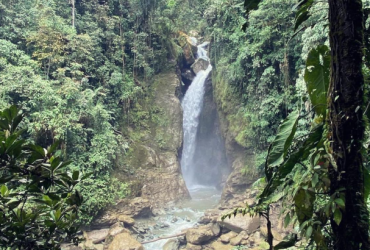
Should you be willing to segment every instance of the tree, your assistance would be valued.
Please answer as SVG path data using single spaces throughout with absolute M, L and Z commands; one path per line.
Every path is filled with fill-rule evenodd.
M 363 163 L 365 120 L 363 116 L 365 83 L 362 71 L 364 42 L 363 37 L 364 26 L 361 1 L 329 0 L 330 51 L 326 46 L 321 45 L 311 51 L 308 55 L 304 77 L 315 117 L 312 122 L 311 130 L 300 138 L 296 136 L 299 120 L 303 117 L 297 112 L 292 112 L 280 126 L 275 139 L 270 147 L 265 165 L 266 185 L 259 198 L 258 204 L 254 208 L 236 209 L 233 213 L 239 212 L 264 215 L 269 221 L 269 207 L 271 203 L 283 200 L 294 203 L 294 207 L 285 213 L 285 221 L 288 225 L 292 218 L 299 223 L 301 233 L 308 239 L 308 246 L 324 249 L 369 249 L 369 213 L 365 203 L 369 195 L 369 173 Z M 303 0 L 296 5 L 296 22 L 295 29 L 309 18 L 313 0 Z M 245 0 L 246 11 L 258 8 L 259 0 Z M 272 249 L 272 234 L 269 234 L 270 249 Z M 282 249 L 279 245 L 274 249 Z
M 72 11 L 71 9 L 72 17 L 72 27 L 75 28 L 75 0 L 70 0 L 69 2 L 72 6 Z
M 364 43 L 363 32 L 364 28 L 362 4 L 361 0 L 348 1 L 344 0 L 329 0 L 329 14 L 331 57 L 331 71 L 328 106 L 329 110 L 329 139 L 334 160 L 329 167 L 329 173 L 331 184 L 330 191 L 331 195 L 342 188 L 345 195 L 345 207 L 342 211 L 342 220 L 338 226 L 332 218 L 332 226 L 335 238 L 335 249 L 370 249 L 369 231 L 369 216 L 364 197 L 364 174 L 363 157 L 361 153 L 364 138 L 365 126 L 363 116 L 364 108 L 364 78 L 362 72 Z
M 34 144 L 27 143 L 21 136 L 25 131 L 17 129 L 23 118 L 16 106 L 12 106 L 0 113 L 0 221 L 0 248 L 25 249 L 60 249 L 60 244 L 65 241 L 71 241 L 78 243 L 77 233 L 78 227 L 76 220 L 83 201 L 82 196 L 74 188 L 83 178 L 79 171 L 67 172 L 66 168 L 71 162 L 62 162 L 60 157 L 55 153 L 58 147 L 58 142 L 46 149 Z

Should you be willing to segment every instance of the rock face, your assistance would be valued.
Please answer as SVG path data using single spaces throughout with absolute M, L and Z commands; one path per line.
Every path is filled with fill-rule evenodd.
M 209 61 L 203 58 L 199 58 L 195 60 L 194 64 L 192 64 L 191 68 L 192 68 L 195 74 L 197 74 L 202 70 L 206 70 L 208 67 L 210 63 Z
M 157 121 L 151 123 L 147 141 L 137 143 L 135 147 L 130 162 L 131 166 L 136 169 L 137 181 L 141 183 L 139 193 L 142 199 L 148 200 L 148 207 L 153 208 L 161 207 L 171 202 L 175 202 L 189 197 L 189 194 L 181 174 L 181 168 L 178 159 L 178 152 L 182 144 L 183 137 L 182 124 L 182 110 L 180 102 L 177 96 L 180 90 L 180 81 L 177 75 L 173 72 L 167 72 L 156 76 L 153 80 L 151 87 L 152 96 L 150 104 L 156 110 Z M 121 209 L 122 213 L 128 214 L 126 207 Z M 143 216 L 143 214 L 131 213 L 135 217 Z M 139 205 L 135 204 L 131 207 L 136 207 Z
M 184 57 L 186 64 L 190 65 L 194 63 L 196 54 L 197 54 L 197 47 L 189 36 L 182 32 L 180 32 L 179 35 L 178 42 L 179 40 L 179 45 L 182 47 L 183 51 Z
M 149 201 L 152 207 L 159 207 L 167 204 L 170 202 L 175 202 L 181 199 L 188 198 L 189 194 L 181 174 L 181 168 L 178 159 L 178 152 L 182 144 L 183 135 L 182 126 L 182 110 L 180 102 L 177 95 L 180 91 L 180 81 L 176 73 L 168 72 L 155 77 L 152 85 L 153 91 L 153 105 L 159 108 L 159 122 L 155 124 L 153 123 L 151 129 L 151 139 L 147 143 L 151 147 L 146 147 L 148 158 L 148 164 L 140 166 L 139 177 L 143 183 L 141 190 L 141 196 Z M 142 154 L 136 157 L 144 158 Z
M 231 174 L 227 178 L 225 186 L 223 190 L 222 196 L 222 200 L 224 203 L 238 195 L 244 193 L 248 187 L 252 185 L 256 179 L 252 176 L 248 175 L 244 175 L 242 174 L 242 170 L 245 166 L 247 160 L 245 155 L 243 155 L 238 157 L 232 161 L 232 170 Z
M 117 235 L 116 235 L 113 240 L 110 244 L 108 248 L 108 250 L 144 250 L 143 246 L 130 235 L 131 234 L 126 233 L 122 233 Z
M 116 204 L 100 214 L 93 224 L 95 228 L 108 227 L 118 221 L 119 215 L 126 215 L 133 218 L 152 216 L 152 209 L 157 209 L 186 198 L 190 197 L 181 173 L 181 168 L 178 159 L 178 153 L 182 145 L 183 136 L 182 123 L 182 108 L 178 97 L 181 92 L 181 86 L 179 77 L 176 73 L 175 68 L 168 71 L 157 75 L 151 81 L 148 92 L 150 94 L 145 101 L 145 107 L 150 115 L 147 121 L 148 129 L 138 131 L 141 137 L 130 146 L 131 151 L 127 159 L 126 165 L 132 170 L 133 174 L 129 175 L 126 169 L 116 170 L 115 173 L 116 177 L 125 182 L 130 184 L 130 190 L 133 197 L 128 198 L 117 202 Z

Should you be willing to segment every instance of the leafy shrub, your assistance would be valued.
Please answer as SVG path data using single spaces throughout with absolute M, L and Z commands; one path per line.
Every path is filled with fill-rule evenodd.
M 17 128 L 23 117 L 15 105 L 0 112 L 0 221 L 0 247 L 10 247 L 14 249 L 59 249 L 61 241 L 69 241 L 78 242 L 77 234 L 78 228 L 76 222 L 83 200 L 82 195 L 74 188 L 83 178 L 79 171 L 66 172 L 66 168 L 71 162 L 62 162 L 61 158 L 54 154 L 58 146 L 57 142 L 46 149 L 34 144 L 28 144 L 20 135 L 26 130 L 18 130 Z

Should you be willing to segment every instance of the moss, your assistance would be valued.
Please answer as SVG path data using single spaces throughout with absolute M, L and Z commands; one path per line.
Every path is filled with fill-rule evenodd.
M 136 169 L 137 169 L 143 166 L 149 156 L 147 150 L 140 144 L 135 144 L 130 148 L 128 164 L 131 168 Z
M 222 73 L 219 71 L 214 71 L 212 78 L 214 82 L 214 95 L 216 103 L 220 111 L 225 115 L 228 122 L 228 129 L 233 136 L 235 140 L 240 146 L 244 147 L 248 147 L 248 139 L 244 129 L 249 125 L 247 121 L 244 117 L 242 113 L 242 108 L 240 103 L 239 98 L 235 92 L 225 79 L 222 77 Z

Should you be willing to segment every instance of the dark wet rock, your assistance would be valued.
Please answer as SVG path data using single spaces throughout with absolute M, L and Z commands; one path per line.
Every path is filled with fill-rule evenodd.
M 182 78 L 187 80 L 191 82 L 191 80 L 192 82 L 195 76 L 193 72 L 189 69 L 186 69 L 185 71 L 181 73 Z
M 202 70 L 206 70 L 208 67 L 210 63 L 209 61 L 203 58 L 198 58 L 191 67 L 193 70 L 195 74 L 197 74 Z
M 191 37 L 186 34 L 180 31 L 178 41 L 179 41 L 179 45 L 182 47 L 183 51 L 184 61 L 185 59 L 186 64 L 190 65 L 195 62 L 195 57 L 197 53 L 197 47 L 192 40 Z
M 134 225 L 135 224 L 135 220 L 129 216 L 125 215 L 120 215 L 118 218 L 119 221 L 123 223 L 125 227 L 130 227 Z

